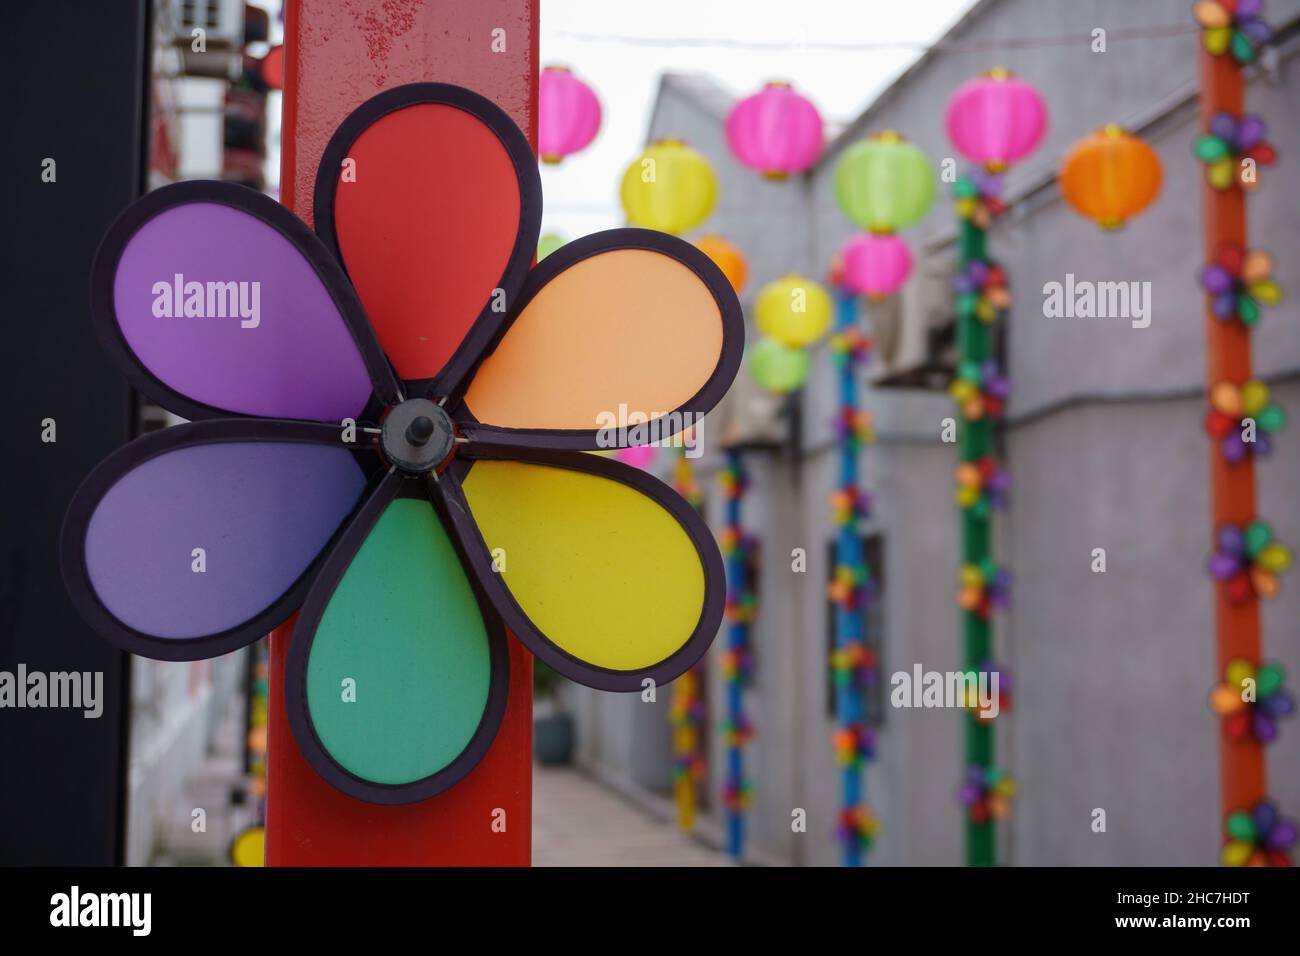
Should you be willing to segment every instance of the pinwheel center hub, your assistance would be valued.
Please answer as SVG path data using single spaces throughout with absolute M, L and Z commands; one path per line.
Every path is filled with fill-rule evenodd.
M 385 455 L 400 470 L 413 474 L 424 474 L 435 470 L 449 458 L 454 448 L 454 428 L 450 418 L 441 406 L 427 399 L 417 398 L 403 402 L 391 410 L 382 424 L 381 445 Z

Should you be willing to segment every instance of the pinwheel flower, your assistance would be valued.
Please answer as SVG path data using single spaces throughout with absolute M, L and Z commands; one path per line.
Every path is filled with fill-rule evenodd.
M 949 388 L 950 393 L 959 406 L 964 417 L 969 421 L 977 421 L 986 417 L 996 419 L 1002 416 L 1010 388 L 1009 380 L 1002 373 L 996 361 L 989 359 L 981 363 L 968 360 L 963 361 L 958 365 L 955 377 Z
M 1287 569 L 1291 562 L 1291 553 L 1286 546 L 1274 540 L 1272 530 L 1266 522 L 1256 520 L 1243 528 L 1233 524 L 1224 524 L 1217 530 L 1216 551 L 1209 561 L 1209 571 L 1212 577 L 1224 585 L 1230 603 L 1239 604 L 1257 597 L 1267 599 L 1275 597 L 1279 590 L 1277 574 Z
M 839 526 L 855 524 L 870 515 L 871 495 L 854 483 L 837 489 L 831 494 L 829 502 L 832 509 L 834 523 Z
M 978 682 L 982 673 L 985 677 L 990 695 L 993 690 L 993 678 L 996 673 L 997 680 L 997 694 L 990 702 L 990 709 L 995 706 L 998 714 L 1011 710 L 1013 706 L 1012 690 L 1013 686 L 1013 679 L 1010 671 L 991 660 L 986 660 L 976 671 L 967 671 L 967 682 L 964 686 L 963 700 L 960 705 L 972 715 L 984 720 L 992 717 L 980 717 L 980 712 L 984 709 L 978 697 Z
M 753 795 L 752 784 L 748 781 L 738 781 L 730 780 L 725 783 L 723 790 L 723 806 L 726 811 L 732 813 L 741 813 L 745 811 L 752 805 Z
M 1284 867 L 1291 866 L 1290 848 L 1297 842 L 1297 826 L 1293 820 L 1281 817 L 1271 800 L 1262 799 L 1248 810 L 1238 809 L 1228 814 L 1224 821 L 1225 837 L 1222 861 L 1225 866 Z
M 845 406 L 833 417 L 831 424 L 836 438 L 841 441 L 851 440 L 861 444 L 869 444 L 875 441 L 873 416 L 869 410 Z
M 663 438 L 715 405 L 739 368 L 744 326 L 732 288 L 708 258 L 683 241 L 647 230 L 613 230 L 568 243 L 531 270 L 542 205 L 537 165 L 526 138 L 500 108 L 473 92 L 440 83 L 388 89 L 344 120 L 324 151 L 314 187 L 315 233 L 270 198 L 231 183 L 189 182 L 163 187 L 130 206 L 108 232 L 93 266 L 91 313 L 106 348 L 141 392 L 192 423 L 146 435 L 113 454 L 86 479 L 70 505 L 61 544 L 64 573 L 74 602 L 92 627 L 130 652 L 165 660 L 206 659 L 248 644 L 297 613 L 283 687 L 289 723 L 303 755 L 327 782 L 357 799 L 394 805 L 424 799 L 457 783 L 486 753 L 501 721 L 510 681 L 508 633 L 562 675 L 593 687 L 624 692 L 677 677 L 699 658 L 715 635 L 723 610 L 724 568 L 706 524 L 674 492 L 640 470 L 582 451 L 647 442 L 654 432 L 629 441 L 618 423 L 624 411 L 643 412 Z
M 1198 0 L 1194 7 L 1194 17 L 1203 29 L 1202 40 L 1205 49 L 1217 57 L 1229 52 L 1238 63 L 1245 65 L 1255 61 L 1260 48 L 1272 40 L 1272 28 L 1262 19 L 1264 0 Z
M 1011 803 L 1016 791 L 1015 780 L 1001 768 L 972 765 L 968 767 L 965 781 L 958 792 L 958 800 L 967 810 L 970 821 L 979 824 L 994 820 L 1004 820 L 1010 816 Z
M 853 327 L 847 327 L 836 332 L 830 337 L 829 342 L 833 361 L 837 368 L 842 368 L 846 362 L 864 363 L 869 359 L 872 346 L 872 340 L 858 329 Z
M 864 689 L 874 684 L 876 676 L 877 658 L 876 653 L 859 639 L 851 641 L 844 646 L 834 650 L 831 655 L 831 663 L 834 683 L 837 688 L 845 690 L 854 689 Z
M 728 720 L 723 720 L 720 725 L 721 736 L 724 746 L 731 748 L 742 747 L 752 739 L 753 733 L 753 726 L 747 718 L 742 717 L 739 722 Z
M 1224 381 L 1214 385 L 1209 393 L 1210 408 L 1205 421 L 1206 432 L 1219 442 L 1225 460 L 1234 464 L 1243 460 L 1249 455 L 1264 457 L 1271 452 L 1273 435 L 1286 425 L 1286 416 L 1283 409 L 1272 402 L 1269 387 L 1260 380 L 1250 379 L 1240 386 Z
M 959 573 L 960 588 L 958 594 L 958 604 L 963 610 L 976 614 L 981 620 L 987 620 L 994 609 L 1004 609 L 1009 606 L 1009 572 L 999 567 L 990 559 L 985 559 L 977 564 L 969 563 L 962 566 Z
M 1212 311 L 1216 317 L 1225 321 L 1235 318 L 1248 327 L 1254 327 L 1261 319 L 1261 306 L 1276 305 L 1282 301 L 1282 291 L 1278 283 L 1272 279 L 1273 261 L 1269 254 L 1260 250 L 1245 250 L 1237 244 L 1228 243 L 1220 247 L 1214 259 L 1203 267 L 1200 276 L 1201 284 L 1211 298 Z
M 987 229 L 992 221 L 1003 214 L 1007 207 L 1001 198 L 1003 185 L 1001 176 L 981 169 L 975 169 L 967 175 L 959 178 L 954 182 L 955 208 L 959 218 L 969 220 L 978 229 Z
M 843 808 L 840 812 L 836 829 L 836 837 L 844 844 L 854 846 L 862 850 L 867 850 L 873 845 L 880 828 L 878 820 L 869 807 L 859 805 L 855 807 Z
M 1007 504 L 1010 481 L 1008 473 L 993 456 L 984 456 L 975 461 L 959 463 L 956 470 L 956 489 L 955 498 L 959 506 L 977 518 L 986 519 L 992 511 L 1004 509 Z
M 1243 160 L 1253 160 L 1256 167 L 1272 165 L 1276 160 L 1276 150 L 1266 141 L 1267 127 L 1265 121 L 1253 114 L 1246 114 L 1238 118 L 1227 112 L 1219 112 L 1211 120 L 1209 132 L 1197 138 L 1194 144 L 1195 155 L 1206 167 L 1207 180 L 1212 187 L 1221 191 L 1230 188 L 1235 182 L 1248 191 L 1258 187 L 1258 176 L 1244 176 Z
M 957 298 L 956 303 L 958 314 L 962 316 L 973 315 L 986 324 L 994 321 L 1000 312 L 1010 308 L 1011 298 L 1004 270 L 997 264 L 980 260 L 973 260 L 967 263 L 963 271 L 954 278 L 953 285 Z
M 1237 739 L 1252 737 L 1262 743 L 1270 743 L 1277 736 L 1277 720 L 1292 713 L 1296 707 L 1294 698 L 1284 685 L 1284 672 L 1280 664 L 1266 663 L 1257 668 L 1249 660 L 1233 659 L 1225 669 L 1223 683 L 1216 686 L 1211 694 L 1210 703 L 1213 711 L 1223 718 L 1228 735 Z
M 832 736 L 832 742 L 838 764 L 842 767 L 858 768 L 865 762 L 875 760 L 875 736 L 872 730 L 859 721 L 848 725 L 837 727 Z

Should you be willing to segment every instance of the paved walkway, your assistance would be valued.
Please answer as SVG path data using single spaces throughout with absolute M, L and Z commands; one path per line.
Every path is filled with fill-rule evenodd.
M 661 821 L 578 770 L 535 766 L 533 782 L 533 866 L 727 866 L 729 859 L 678 830 L 673 821 Z

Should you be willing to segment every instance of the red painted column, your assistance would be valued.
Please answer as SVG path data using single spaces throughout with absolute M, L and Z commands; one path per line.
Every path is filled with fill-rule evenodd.
M 537 0 L 286 0 L 281 202 L 310 224 L 315 173 L 327 141 L 343 118 L 368 98 L 388 88 L 416 81 L 450 82 L 473 89 L 500 104 L 536 146 Z M 379 807 L 350 799 L 323 782 L 301 756 L 289 728 L 281 689 L 293 621 L 271 634 L 266 865 L 529 865 L 531 852 L 531 754 L 532 658 L 514 638 L 510 639 L 511 684 L 507 710 L 493 746 L 478 767 L 454 788 L 439 797 L 406 807 Z M 505 831 L 492 827 L 504 809 Z

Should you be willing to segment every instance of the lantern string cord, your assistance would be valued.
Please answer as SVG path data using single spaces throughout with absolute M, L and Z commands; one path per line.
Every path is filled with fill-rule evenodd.
M 1079 33 L 1037 37 L 1003 38 L 986 40 L 925 42 L 905 40 L 888 40 L 858 43 L 819 41 L 786 42 L 778 41 L 751 41 L 721 37 L 645 37 L 629 35 L 584 33 L 572 31 L 558 31 L 557 36 L 582 42 L 614 43 L 654 47 L 709 47 L 780 52 L 811 50 L 834 52 L 864 52 L 900 49 L 921 51 L 980 52 L 1001 50 L 1047 48 L 1092 43 L 1092 33 Z M 1119 39 L 1147 39 L 1180 37 L 1201 32 L 1200 25 L 1179 24 L 1106 31 L 1107 42 Z

